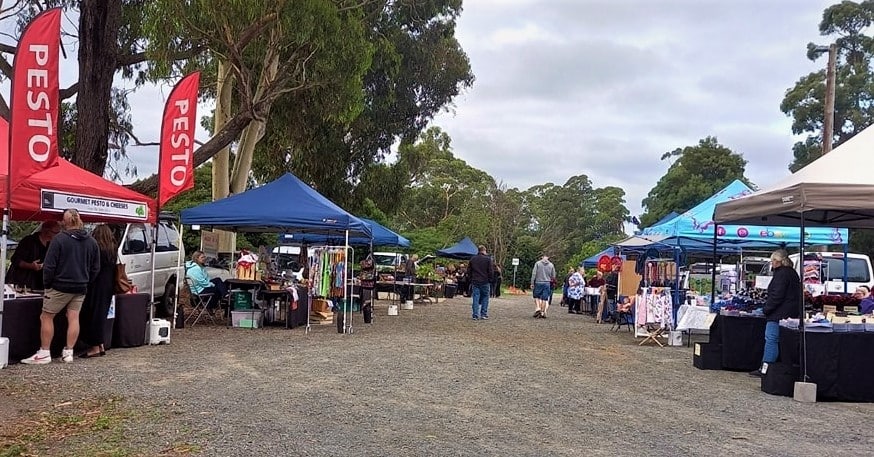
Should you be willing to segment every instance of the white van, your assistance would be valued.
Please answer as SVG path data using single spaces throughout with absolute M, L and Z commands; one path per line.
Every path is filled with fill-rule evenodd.
M 167 317 L 172 316 L 176 289 L 176 277 L 184 272 L 184 264 L 188 260 L 183 246 L 179 246 L 179 233 L 175 224 L 175 217 L 170 215 L 161 217 L 157 226 L 157 242 L 155 246 L 154 279 L 155 289 L 151 290 L 151 278 L 152 264 L 151 251 L 154 240 L 154 226 L 142 223 L 131 223 L 124 225 L 112 225 L 119 244 L 118 254 L 120 263 L 124 263 L 127 276 L 136 287 L 139 293 L 150 293 L 157 303 L 155 312 L 157 317 Z M 210 277 L 219 277 L 226 280 L 230 277 L 229 270 L 207 267 Z M 177 266 L 181 249 L 182 266 Z
M 405 254 L 393 252 L 373 252 L 372 254 L 377 271 L 382 272 L 388 272 L 393 273 L 404 265 L 407 257 Z
M 825 293 L 841 293 L 845 292 L 844 283 L 844 252 L 810 252 L 805 255 L 816 255 L 821 261 L 819 268 L 808 269 L 806 276 L 817 276 L 819 281 L 823 284 Z M 853 293 L 857 287 L 864 286 L 872 287 L 874 283 L 874 273 L 869 256 L 855 253 L 848 253 L 846 258 L 847 274 L 847 285 L 846 292 Z M 799 254 L 790 254 L 790 256 L 797 270 Z M 770 275 L 770 263 L 764 267 L 765 274 Z

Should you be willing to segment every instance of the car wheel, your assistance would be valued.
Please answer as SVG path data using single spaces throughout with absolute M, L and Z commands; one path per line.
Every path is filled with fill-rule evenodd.
M 163 318 L 172 318 L 174 313 L 174 304 L 176 292 L 175 287 L 175 281 L 168 281 L 164 288 L 164 292 L 156 307 L 156 316 Z

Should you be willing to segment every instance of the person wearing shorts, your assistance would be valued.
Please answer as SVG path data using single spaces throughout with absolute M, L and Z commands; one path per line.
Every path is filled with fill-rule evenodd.
M 65 347 L 62 352 L 62 362 L 73 362 L 73 348 L 79 336 L 79 315 L 87 290 L 88 284 L 96 278 L 100 267 L 98 243 L 85 230 L 78 211 L 70 209 L 64 212 L 62 225 L 65 229 L 50 242 L 42 270 L 45 289 L 42 312 L 40 316 L 41 327 L 40 334 L 40 349 L 32 356 L 21 361 L 25 364 L 46 364 L 51 362 L 50 346 L 54 333 L 54 317 L 65 309 L 68 325 Z
M 540 261 L 536 262 L 532 270 L 531 283 L 536 308 L 533 318 L 546 318 L 548 308 L 552 294 L 552 288 L 556 280 L 556 274 L 554 266 L 549 260 L 548 255 L 543 255 Z

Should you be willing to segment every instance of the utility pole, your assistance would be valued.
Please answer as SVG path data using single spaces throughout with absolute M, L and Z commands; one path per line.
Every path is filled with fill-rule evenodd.
M 831 43 L 828 48 L 828 63 L 826 77 L 826 88 L 824 114 L 822 153 L 824 155 L 831 151 L 834 134 L 834 116 L 835 94 L 835 85 L 836 61 L 837 47 L 835 43 Z

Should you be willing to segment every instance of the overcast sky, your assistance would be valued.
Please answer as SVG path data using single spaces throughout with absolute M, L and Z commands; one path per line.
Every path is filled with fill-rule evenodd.
M 694 144 L 709 134 L 748 160 L 747 177 L 764 187 L 789 174 L 787 167 L 792 158 L 790 121 L 778 108 L 785 92 L 802 76 L 825 66 L 825 57 L 813 63 L 805 58 L 807 42 L 827 42 L 817 34 L 823 10 L 838 1 L 794 0 L 466 0 L 456 34 L 470 58 L 476 80 L 472 89 L 458 99 L 453 113 L 443 114 L 434 122 L 450 134 L 456 155 L 512 187 L 524 188 L 547 182 L 562 184 L 572 175 L 587 174 L 597 187 L 612 185 L 625 189 L 631 214 L 641 213 L 641 201 L 671 164 L 659 160 L 663 152 Z
M 805 57 L 807 42 L 828 43 L 816 32 L 824 9 L 838 0 L 533 0 L 466 0 L 456 35 L 469 56 L 476 79 L 473 87 L 458 98 L 452 110 L 433 121 L 452 137 L 455 155 L 511 187 L 523 188 L 548 182 L 561 185 L 572 175 L 587 174 L 597 187 L 619 186 L 627 192 L 627 205 L 633 215 L 641 213 L 641 201 L 670 165 L 660 160 L 661 153 L 696 143 L 709 134 L 748 160 L 747 176 L 758 185 L 767 186 L 788 173 L 793 138 L 789 120 L 778 108 L 784 94 L 801 76 L 825 66 L 825 57 L 814 63 Z M 130 96 L 135 132 L 144 141 L 157 141 L 162 107 L 171 87 L 147 87 Z M 129 152 L 143 177 L 157 169 L 157 148 L 131 148 Z M 62 86 L 75 80 L 75 48 L 68 47 L 69 56 L 62 68 Z M 197 136 L 205 141 L 205 131 Z

